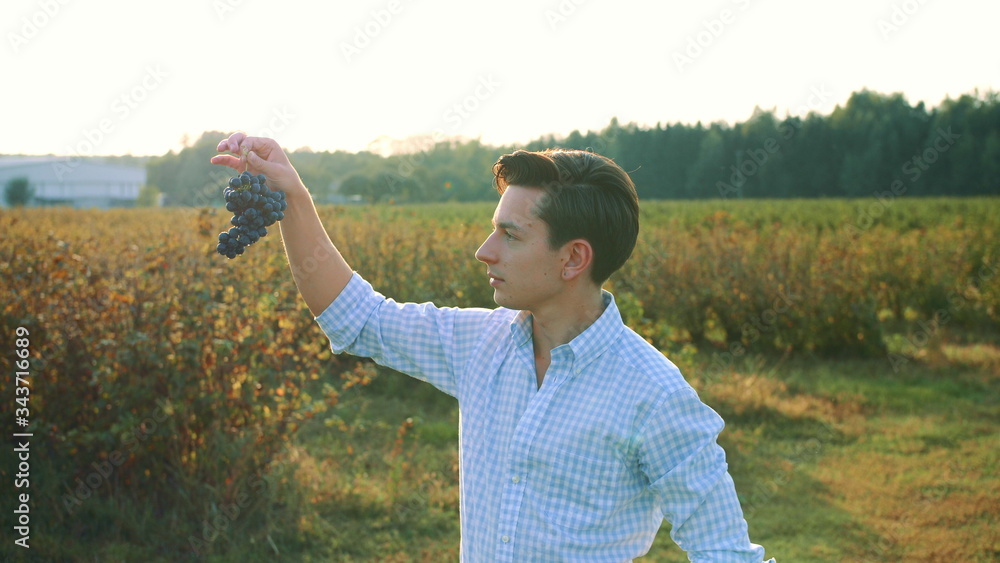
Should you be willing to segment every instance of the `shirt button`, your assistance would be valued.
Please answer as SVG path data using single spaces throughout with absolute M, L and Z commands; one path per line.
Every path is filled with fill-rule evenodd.
M 501 539 L 504 543 L 508 543 L 510 541 L 510 537 L 507 535 L 503 535 L 501 538 Z
M 511 481 L 515 484 L 519 483 L 520 481 L 520 477 L 517 475 L 516 475 L 512 477 Z

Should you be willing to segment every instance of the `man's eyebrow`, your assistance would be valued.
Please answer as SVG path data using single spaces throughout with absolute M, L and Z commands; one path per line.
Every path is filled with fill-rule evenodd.
M 512 222 L 508 221 L 503 221 L 494 224 L 496 227 L 501 228 L 508 231 L 523 231 L 523 228 Z

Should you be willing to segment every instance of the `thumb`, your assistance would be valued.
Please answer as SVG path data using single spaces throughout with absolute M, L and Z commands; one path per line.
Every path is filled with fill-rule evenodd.
M 264 175 L 269 176 L 274 172 L 274 163 L 269 162 L 262 158 L 255 152 L 251 150 L 247 154 L 247 160 L 250 165 Z
M 267 160 L 259 156 L 256 152 L 251 150 L 246 155 L 247 162 L 252 169 L 268 178 L 268 184 L 273 188 L 286 189 L 290 186 L 294 186 L 296 178 L 295 171 L 289 166 L 281 162 L 275 162 Z

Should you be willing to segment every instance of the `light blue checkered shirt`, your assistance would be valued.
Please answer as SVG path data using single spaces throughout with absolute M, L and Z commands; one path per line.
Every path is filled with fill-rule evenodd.
M 611 293 L 603 292 L 607 306 L 601 317 L 571 342 L 553 349 L 543 385 L 537 387 L 529 313 L 505 309 L 438 308 L 432 304 L 398 303 L 382 296 L 356 273 L 340 296 L 316 319 L 336 351 L 362 356 L 425 381 L 458 399 L 460 411 L 460 500 L 462 561 L 474 562 L 628 561 L 647 552 L 664 518 L 672 523 L 671 537 L 694 561 L 761 562 L 764 549 L 751 543 L 722 448 L 715 441 L 724 424 L 714 411 L 702 403 L 674 365 L 623 323 Z

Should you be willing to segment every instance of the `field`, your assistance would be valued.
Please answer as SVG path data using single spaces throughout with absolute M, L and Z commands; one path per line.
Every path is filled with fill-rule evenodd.
M 30 489 L 30 550 L 13 546 L 15 462 L 2 464 L 4 560 L 115 561 L 446 561 L 458 559 L 457 405 L 427 385 L 352 358 L 333 356 L 294 288 L 276 231 L 235 261 L 214 254 L 215 238 L 229 218 L 220 208 L 92 211 L 33 209 L 0 210 L 0 314 L 8 351 L 0 360 L 5 374 L 14 374 L 15 328 L 25 328 L 30 352 Z M 627 267 L 608 283 L 628 323 L 677 363 L 700 394 L 728 423 L 721 437 L 754 540 L 780 561 L 996 561 L 1000 550 L 1000 199 L 933 199 L 644 202 L 640 243 Z M 350 263 L 387 296 L 442 305 L 492 306 L 491 290 L 473 253 L 488 231 L 492 204 L 323 208 L 324 223 Z M 686 561 L 663 527 L 646 561 Z M 15 420 L 15 376 L 0 379 L 0 418 Z M 5 449 L 16 447 L 7 431 Z

